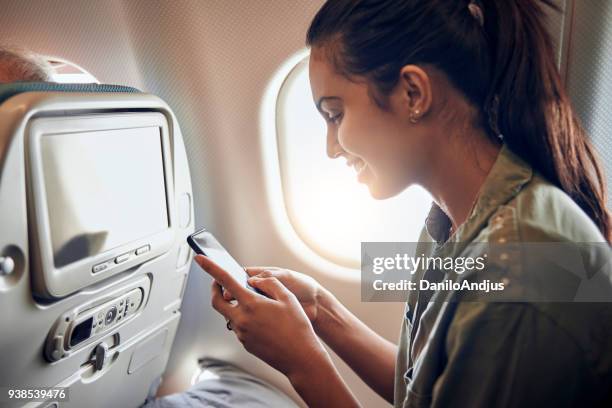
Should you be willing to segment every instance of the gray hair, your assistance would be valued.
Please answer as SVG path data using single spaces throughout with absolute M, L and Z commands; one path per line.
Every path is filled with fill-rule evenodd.
M 29 51 L 14 47 L 0 46 L 0 83 L 7 83 L 19 81 L 50 81 L 52 69 L 50 65 L 41 57 Z

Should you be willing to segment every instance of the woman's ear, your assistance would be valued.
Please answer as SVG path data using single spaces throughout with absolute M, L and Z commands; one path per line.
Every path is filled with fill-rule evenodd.
M 416 65 L 405 65 L 400 71 L 399 88 L 401 103 L 411 121 L 415 123 L 429 112 L 431 108 L 433 95 L 430 77 L 425 70 Z

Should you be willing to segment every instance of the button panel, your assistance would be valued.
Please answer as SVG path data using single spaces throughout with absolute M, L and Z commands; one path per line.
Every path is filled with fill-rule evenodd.
M 92 318 L 91 335 L 93 336 L 107 332 L 119 324 L 127 320 L 135 314 L 142 304 L 143 297 L 143 293 L 141 289 L 135 289 L 113 300 L 84 313 L 82 316 L 79 316 L 77 323 Z
M 123 322 L 137 317 L 145 305 L 150 286 L 150 279 L 145 276 L 140 276 L 132 282 L 117 288 L 111 292 L 65 311 L 56 320 L 46 338 L 44 348 L 44 355 L 47 361 L 52 362 L 64 359 L 90 345 L 97 340 L 110 335 L 117 341 Z
M 129 252 L 124 253 L 113 258 L 97 264 L 92 267 L 92 273 L 99 273 L 105 271 L 114 266 L 128 261 L 135 257 L 140 256 L 147 253 L 151 251 L 151 245 L 147 244 Z

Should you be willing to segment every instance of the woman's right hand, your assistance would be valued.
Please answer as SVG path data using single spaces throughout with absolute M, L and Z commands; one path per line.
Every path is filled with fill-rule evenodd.
M 250 267 L 245 270 L 250 277 L 256 276 L 261 278 L 274 277 L 278 279 L 286 288 L 296 296 L 306 314 L 316 329 L 316 321 L 321 298 L 324 294 L 324 290 L 318 282 L 313 278 L 302 273 L 286 269 L 274 267 Z M 227 296 L 231 296 L 229 293 Z

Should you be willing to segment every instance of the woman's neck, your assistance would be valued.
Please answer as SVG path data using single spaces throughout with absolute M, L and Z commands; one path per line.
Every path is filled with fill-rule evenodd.
M 493 143 L 484 132 L 478 131 L 468 137 L 464 135 L 452 136 L 448 139 L 464 141 L 459 147 L 457 143 L 448 143 L 446 148 L 440 149 L 436 154 L 436 163 L 426 186 L 435 201 L 451 220 L 453 233 L 468 218 L 478 198 L 478 194 L 498 155 L 501 145 Z

